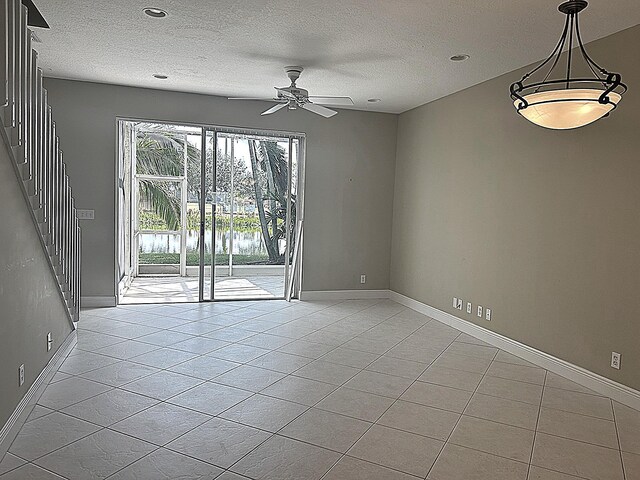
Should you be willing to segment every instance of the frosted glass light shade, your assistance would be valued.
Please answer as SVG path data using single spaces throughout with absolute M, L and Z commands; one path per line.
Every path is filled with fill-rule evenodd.
M 534 124 L 551 129 L 571 129 L 581 127 L 591 123 L 601 118 L 613 109 L 622 98 L 618 93 L 611 92 L 607 95 L 612 103 L 602 104 L 597 101 L 604 91 L 597 89 L 561 89 L 534 93 L 522 96 L 529 103 L 528 107 L 519 111 L 519 113 Z M 513 104 L 517 109 L 522 100 L 517 99 Z

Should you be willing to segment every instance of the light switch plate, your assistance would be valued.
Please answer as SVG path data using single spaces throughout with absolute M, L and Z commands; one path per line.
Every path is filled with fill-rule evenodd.
M 79 220 L 93 220 L 95 217 L 95 211 L 92 209 L 77 209 L 76 211 L 76 215 Z

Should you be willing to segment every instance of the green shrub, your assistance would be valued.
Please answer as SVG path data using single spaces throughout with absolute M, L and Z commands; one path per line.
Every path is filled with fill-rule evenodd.
M 139 214 L 139 228 L 142 230 L 168 230 L 167 226 L 160 216 L 150 211 L 141 211 Z M 234 230 L 242 232 L 261 232 L 260 220 L 258 216 L 254 216 L 234 215 Z M 194 231 L 199 231 L 200 216 L 198 211 L 192 210 L 187 213 L 187 230 Z M 230 214 L 216 214 L 216 229 L 221 229 L 228 230 L 230 227 Z M 205 218 L 205 230 L 211 230 L 212 224 L 212 218 L 209 216 Z
M 156 265 L 161 264 L 180 265 L 180 253 L 141 253 L 139 255 L 139 264 Z M 233 265 L 248 265 L 269 264 L 269 260 L 268 255 L 245 255 L 233 254 Z M 187 252 L 187 266 L 199 266 L 199 254 L 196 252 Z M 215 261 L 216 265 L 228 265 L 228 254 L 217 254 Z

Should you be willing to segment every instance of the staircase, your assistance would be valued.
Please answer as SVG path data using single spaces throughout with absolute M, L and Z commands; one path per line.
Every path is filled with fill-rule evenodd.
M 69 319 L 73 324 L 79 320 L 80 306 L 80 280 L 81 234 L 71 190 L 50 106 L 48 105 L 47 92 L 43 87 L 43 72 L 38 66 L 38 54 L 32 47 L 32 33 L 27 24 L 27 8 L 18 0 L 0 0 L 0 112 L 1 134 L 11 158 L 26 201 L 29 205 L 33 220 L 51 269 L 58 285 L 61 298 L 65 304 Z

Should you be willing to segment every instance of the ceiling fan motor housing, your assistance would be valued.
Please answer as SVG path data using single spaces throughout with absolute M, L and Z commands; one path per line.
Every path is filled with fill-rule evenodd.
M 286 72 L 293 85 L 295 85 L 295 83 L 300 76 L 300 74 L 304 71 L 303 67 L 297 66 L 286 66 L 285 69 Z
M 281 89 L 287 91 L 293 95 L 299 100 L 303 100 L 307 98 L 308 98 L 308 92 L 307 90 L 295 87 L 288 87 L 283 89 Z

